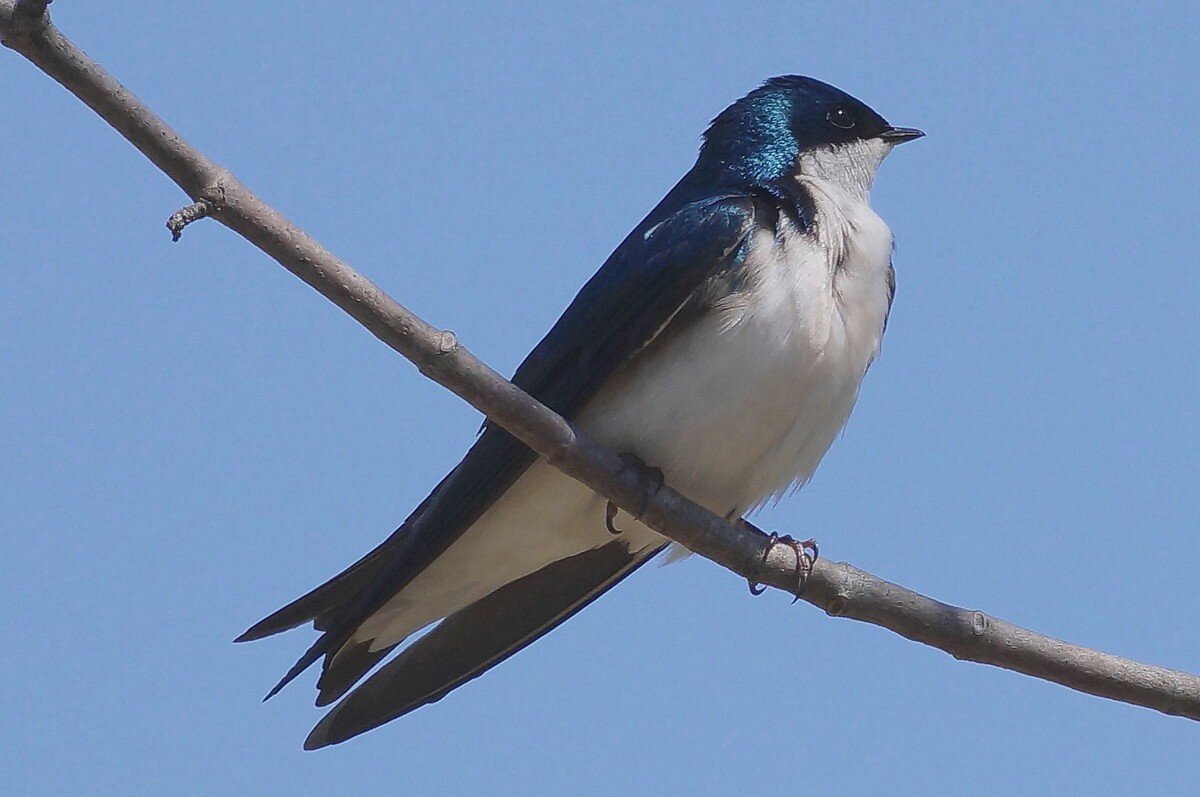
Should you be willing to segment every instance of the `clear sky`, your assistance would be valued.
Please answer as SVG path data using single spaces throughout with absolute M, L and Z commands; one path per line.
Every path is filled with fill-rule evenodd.
M 813 74 L 859 96 L 896 124 L 923 127 L 929 138 L 896 151 L 880 172 L 873 203 L 895 232 L 899 290 L 882 358 L 870 372 L 855 415 L 809 487 L 758 516 L 762 526 L 820 538 L 823 552 L 924 592 L 1086 645 L 1200 672 L 1200 503 L 1195 482 L 1200 466 L 1200 246 L 1197 5 L 984 4 L 700 3 L 459 8 L 454 4 L 61 2 L 53 6 L 58 25 L 193 142 L 385 289 L 507 374 L 614 246 L 690 165 L 705 122 L 767 75 Z M 347 565 L 393 529 L 468 446 L 481 418 L 248 244 L 214 223 L 197 224 L 173 245 L 162 223 L 185 197 L 75 99 L 15 55 L 0 51 L 3 163 L 0 169 L 0 630 L 0 772 L 11 794 L 748 793 L 803 792 L 1182 793 L 1200 781 L 1200 726 L 950 657 L 774 594 L 752 599 L 740 579 L 702 559 L 642 572 L 538 644 L 438 704 L 334 749 L 305 754 L 300 743 L 317 718 L 310 674 L 264 706 L 258 700 L 313 638 L 304 629 L 248 646 L 229 641 L 249 624 Z

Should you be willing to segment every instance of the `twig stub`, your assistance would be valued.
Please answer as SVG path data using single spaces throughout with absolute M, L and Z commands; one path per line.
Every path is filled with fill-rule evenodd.
M 166 227 L 170 230 L 173 242 L 177 242 L 180 238 L 183 230 L 190 223 L 210 216 L 216 209 L 215 205 L 205 198 L 201 198 L 173 213 L 166 222 Z

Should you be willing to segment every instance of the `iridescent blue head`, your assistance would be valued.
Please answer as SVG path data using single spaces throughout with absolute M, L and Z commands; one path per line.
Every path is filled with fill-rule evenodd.
M 724 110 L 715 118 L 706 132 L 697 165 L 712 177 L 741 182 L 769 182 L 778 179 L 796 169 L 800 154 L 814 150 L 832 149 L 858 142 L 882 143 L 884 148 L 922 136 L 919 130 L 894 127 L 867 105 L 837 88 L 817 80 L 801 76 L 773 77 Z

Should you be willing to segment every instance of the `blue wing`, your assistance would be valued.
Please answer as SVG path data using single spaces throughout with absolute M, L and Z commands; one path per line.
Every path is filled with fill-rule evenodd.
M 659 222 L 639 225 L 582 289 L 552 329 L 519 366 L 512 379 L 513 383 L 570 419 L 613 373 L 650 342 L 707 280 L 737 267 L 745 252 L 741 250 L 755 217 L 753 199 L 743 196 L 721 196 L 688 204 Z
M 520 365 L 512 379 L 515 384 L 568 419 L 576 415 L 607 379 L 663 331 L 706 282 L 740 266 L 755 219 L 755 199 L 743 194 L 724 194 L 684 203 L 675 199 L 683 187 L 682 182 L 623 242 L 575 298 L 556 324 Z M 536 461 L 537 454 L 500 428 L 489 424 L 464 458 L 389 539 L 337 577 L 251 627 L 237 641 L 261 638 L 311 620 L 323 634 L 270 694 L 278 690 L 323 655 L 336 653 L 357 627 L 449 547 L 468 528 Z M 388 651 L 365 652 L 352 663 L 356 678 Z

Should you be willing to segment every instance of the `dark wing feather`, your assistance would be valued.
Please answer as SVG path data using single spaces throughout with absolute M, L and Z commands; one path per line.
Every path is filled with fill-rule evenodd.
M 261 639 L 296 627 L 311 620 L 317 630 L 324 630 L 331 608 L 343 605 L 350 600 L 375 578 L 385 563 L 384 554 L 392 540 L 393 535 L 348 568 L 328 581 L 253 625 L 234 640 L 239 643 Z
M 542 402 L 570 419 L 612 374 L 654 338 L 707 279 L 737 268 L 744 256 L 745 242 L 754 224 L 755 200 L 735 193 L 682 203 L 678 196 L 686 195 L 686 177 L 620 246 L 580 292 L 557 323 L 518 368 L 512 381 Z M 502 429 L 489 425 L 461 462 L 389 540 L 341 576 L 255 625 L 242 638 L 257 638 L 316 618 L 324 628 L 323 634 L 272 691 L 271 695 L 322 656 L 337 651 L 357 626 L 449 547 L 537 459 L 534 452 Z
M 410 515 L 399 528 L 371 551 L 339 574 L 255 624 L 233 641 L 238 642 L 253 641 L 291 629 L 311 620 L 317 630 L 326 630 L 337 608 L 346 604 L 373 581 L 387 562 L 387 555 L 395 546 L 397 539 L 415 519 L 424 513 L 435 496 L 454 472 L 451 472 Z
M 344 741 L 444 697 L 453 689 L 478 676 L 554 629 L 637 569 L 662 548 L 630 554 L 622 542 L 616 541 L 554 563 L 506 586 L 444 620 L 361 685 L 318 723 L 304 744 L 310 750 Z

